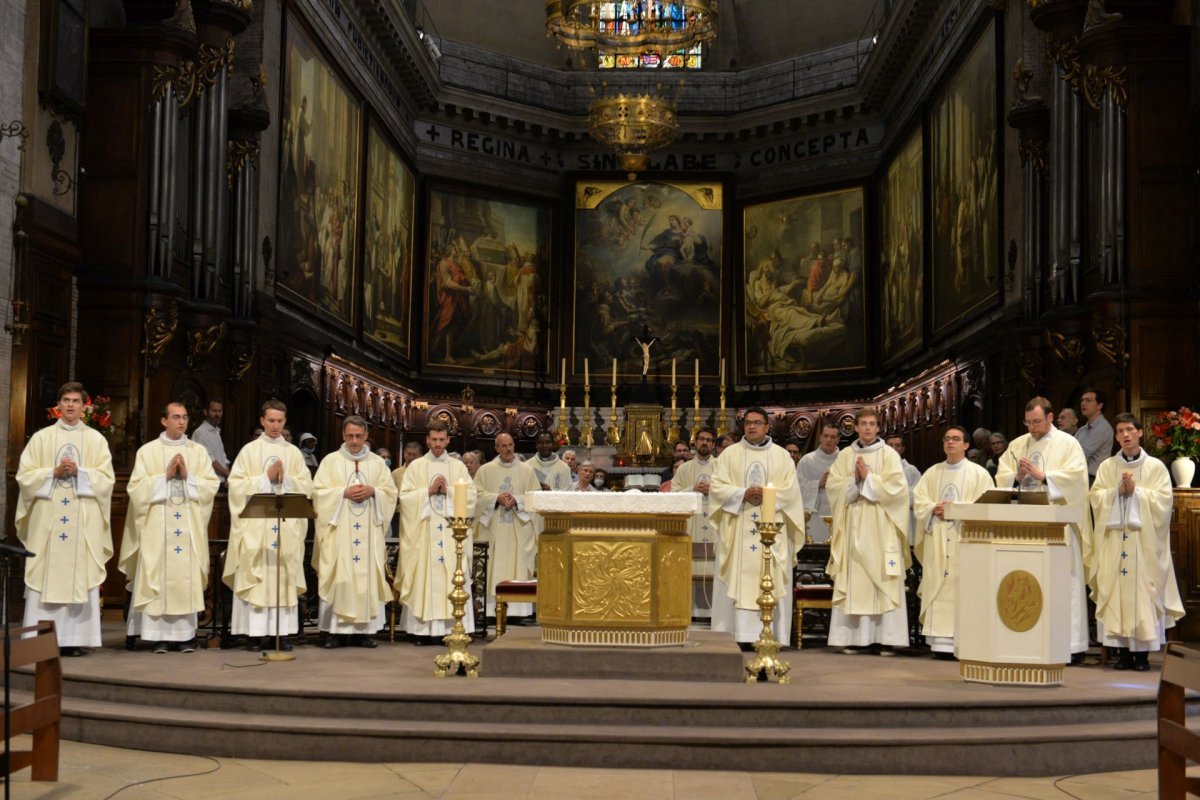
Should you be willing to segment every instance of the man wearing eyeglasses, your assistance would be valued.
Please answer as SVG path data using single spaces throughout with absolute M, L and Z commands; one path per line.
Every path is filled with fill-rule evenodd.
M 1050 502 L 1084 510 L 1082 522 L 1069 525 L 1072 554 L 1071 616 L 1071 641 L 1072 663 L 1079 663 L 1089 647 L 1084 565 L 1089 561 L 1091 538 L 1091 523 L 1088 511 L 1088 482 L 1087 461 L 1082 448 L 1077 440 L 1054 427 L 1053 407 L 1049 400 L 1040 396 L 1032 399 L 1025 405 L 1024 423 L 1028 433 L 1016 438 L 1002 456 L 997 468 L 996 485 L 1001 488 L 1018 488 L 1023 491 L 1046 491 Z
M 209 570 L 208 528 L 214 497 L 220 485 L 211 455 L 205 446 L 189 440 L 186 434 L 189 416 L 183 403 L 171 402 L 162 410 L 163 433 L 139 449 L 127 488 L 130 504 L 117 567 L 129 580 L 132 596 L 127 634 L 155 643 L 152 652 L 160 654 L 173 650 L 188 652 L 194 651 L 198 612 L 203 610 Z
M 922 632 L 937 658 L 948 660 L 953 658 L 957 599 L 957 547 L 961 522 L 944 519 L 944 508 L 952 503 L 971 503 L 994 485 L 990 474 L 982 467 L 966 459 L 969 438 L 966 429 L 953 424 L 943 432 L 943 449 L 947 459 L 927 470 L 914 489 L 914 509 L 916 517 L 916 538 L 915 553 L 923 568 L 920 590 Z
M 910 519 L 909 488 L 898 453 L 879 438 L 879 412 L 873 407 L 863 407 L 855 415 L 856 440 L 840 452 L 825 483 L 832 511 L 829 561 L 826 572 L 835 583 L 828 644 L 847 654 L 862 652 L 865 647 L 880 655 L 894 655 L 893 647 L 908 645 L 908 620 L 904 586 L 907 567 L 911 564 L 908 534 Z
M 764 488 L 770 486 L 776 490 L 775 520 L 784 524 L 772 547 L 775 596 L 781 610 L 790 607 L 794 553 L 804 538 L 804 512 L 794 465 L 786 450 L 772 442 L 769 432 L 769 415 L 761 407 L 746 409 L 743 418 L 744 439 L 725 449 L 712 475 L 709 491 L 711 517 L 719 532 L 712 603 L 712 631 L 731 631 L 743 649 L 748 649 L 762 630 L 757 601 L 760 591 L 763 556 L 756 528 L 763 515 Z M 776 611 L 771 629 L 779 643 L 790 641 L 792 614 Z

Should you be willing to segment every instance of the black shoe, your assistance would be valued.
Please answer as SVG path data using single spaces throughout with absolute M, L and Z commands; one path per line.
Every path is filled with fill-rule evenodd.
M 60 657 L 80 657 L 85 655 L 82 647 L 75 646 L 60 647 Z
M 168 643 L 161 641 L 155 644 L 153 648 L 153 653 L 158 654 L 166 654 L 168 651 Z
M 324 649 L 339 649 L 342 645 L 339 637 L 333 634 L 323 634 L 324 637 L 321 643 L 321 647 Z
M 196 642 L 194 639 L 178 644 L 178 651 L 182 653 L 191 653 L 195 652 L 196 646 Z
M 1071 655 L 1070 664 L 1072 666 L 1079 666 L 1084 664 L 1084 660 L 1087 652 L 1080 652 L 1078 653 L 1074 653 Z
M 286 640 L 281 640 L 279 644 L 278 650 L 281 652 L 291 652 L 295 649 L 292 643 Z
M 945 652 L 941 652 L 935 651 L 933 653 L 933 657 L 938 660 L 949 661 L 957 661 L 956 657 L 953 653 Z
M 125 649 L 128 651 L 132 651 L 136 649 L 138 638 L 137 636 L 128 636 L 128 634 L 125 638 Z
M 412 644 L 416 646 L 428 646 L 436 643 L 436 637 L 428 636 L 422 636 L 414 634 L 410 634 L 409 637 Z
M 247 639 L 246 650 L 250 652 L 261 652 L 263 648 L 262 637 L 251 637 Z
M 1150 666 L 1148 660 L 1148 653 L 1143 652 L 1133 654 L 1133 661 L 1132 670 L 1141 672 L 1150 671 Z
M 374 649 L 378 647 L 378 643 L 369 636 L 360 634 L 352 636 L 350 642 L 351 646 L 368 649 Z
M 755 652 L 754 643 L 750 642 L 738 642 L 739 649 L 743 652 Z

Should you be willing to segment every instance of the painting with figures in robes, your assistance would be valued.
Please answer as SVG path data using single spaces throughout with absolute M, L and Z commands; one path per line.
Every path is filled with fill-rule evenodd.
M 932 227 L 932 247 L 933 331 L 941 331 L 985 306 L 1000 301 L 1000 246 L 998 197 L 996 51 L 994 22 L 970 51 L 930 111 L 931 171 L 933 212 Z
M 699 359 L 702 374 L 716 376 L 719 370 L 723 247 L 723 187 L 720 183 L 581 181 L 575 187 L 576 240 L 575 257 L 573 371 L 582 376 L 585 357 L 593 369 L 609 374 L 615 357 L 620 375 L 639 376 L 643 373 L 643 349 L 638 340 L 649 343 L 648 377 L 668 381 L 672 358 L 690 376 L 695 359 Z
M 879 188 L 880 268 L 881 296 L 881 349 L 883 360 L 887 362 L 918 348 L 922 341 L 924 261 L 923 256 L 924 219 L 923 211 L 922 129 L 918 126 L 888 164 Z
M 747 377 L 795 376 L 865 367 L 867 358 L 864 295 L 864 262 L 862 246 L 864 223 L 864 190 L 860 187 L 746 206 L 743 213 L 744 231 L 743 267 L 744 311 L 740 330 Z
M 497 198 L 493 192 L 433 187 L 429 191 L 428 251 L 426 261 L 424 363 L 428 366 L 475 372 L 538 375 L 548 370 L 548 298 L 552 235 L 552 212 L 548 203 Z
M 364 284 L 363 329 L 366 336 L 393 349 L 404 358 L 409 356 L 411 333 L 410 297 L 415 195 L 415 176 L 373 123 L 368 128 L 366 172 L 366 229 L 364 239 Z
M 359 183 L 358 173 L 361 107 L 322 57 L 294 15 L 289 15 L 286 36 L 282 107 L 279 209 L 276 243 L 280 287 L 293 298 L 313 306 L 336 321 L 349 325 L 352 321 L 356 253 Z

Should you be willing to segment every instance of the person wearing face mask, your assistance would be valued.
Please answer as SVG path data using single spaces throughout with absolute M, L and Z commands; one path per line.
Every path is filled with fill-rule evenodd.
M 608 492 L 607 483 L 607 471 L 602 468 L 597 468 L 594 475 L 593 484 L 597 491 L 602 492 Z
M 450 521 L 454 514 L 455 491 L 465 483 L 467 516 L 474 516 L 477 500 L 475 485 L 462 462 L 452 459 L 446 451 L 450 436 L 448 426 L 439 419 L 429 423 L 426 441 L 428 452 L 408 465 L 404 472 L 400 489 L 400 527 L 399 566 L 395 582 L 403 608 L 402 625 L 416 644 L 427 645 L 448 634 L 454 624 L 452 604 L 448 598 L 455 570 L 455 546 Z M 474 607 L 468 598 L 463 624 L 467 633 L 475 632 Z M 472 552 L 472 538 L 469 531 L 464 544 L 464 555 Z M 467 556 L 464 567 L 469 571 L 471 562 Z M 466 588 L 469 595 L 471 588 L 469 581 Z
M 393 463 L 390 451 L 386 448 L 381 447 L 374 451 L 378 455 L 390 472 L 393 467 Z
M 711 630 L 732 632 L 743 649 L 749 649 L 762 630 L 757 602 L 762 578 L 763 558 L 755 523 L 762 519 L 765 487 L 775 488 L 775 520 L 784 523 L 772 546 L 775 595 L 781 609 L 791 608 L 793 555 L 804 536 L 803 505 L 796 479 L 795 467 L 786 451 L 771 441 L 767 411 L 759 407 L 750 407 L 743 414 L 744 439 L 726 448 L 717 461 L 710 480 L 709 496 L 712 522 L 719 532 L 712 602 Z M 775 613 L 772 630 L 778 642 L 790 642 L 791 613 Z
M 856 441 L 841 451 L 830 470 L 826 486 L 832 512 L 829 561 L 826 570 L 834 585 L 828 645 L 851 655 L 867 647 L 881 655 L 894 655 L 893 647 L 909 645 L 908 624 L 904 582 L 906 570 L 911 563 L 908 534 L 910 520 L 909 489 L 899 454 L 878 437 L 879 417 L 875 407 L 859 408 L 855 418 Z
M 85 656 L 84 648 L 101 646 L 99 588 L 106 576 L 105 565 L 113 553 L 110 519 L 111 499 L 115 481 L 108 441 L 83 421 L 86 394 L 81 383 L 69 382 L 59 388 L 55 423 L 34 433 L 21 454 L 16 477 L 19 492 L 14 521 L 17 538 L 36 555 L 25 558 L 25 627 L 43 620 L 53 620 L 62 656 Z
M 534 515 L 525 508 L 529 493 L 542 490 L 538 479 L 531 466 L 516 460 L 514 438 L 507 433 L 498 433 L 495 439 L 496 458 L 479 468 L 474 480 L 478 496 L 478 541 L 487 543 L 489 548 L 489 566 L 487 596 L 487 615 L 494 616 L 496 585 L 505 580 L 528 580 L 533 577 L 536 565 L 537 543 Z M 527 617 L 534 611 L 531 603 L 512 603 L 508 609 L 511 618 Z
M 197 614 L 205 609 L 204 596 L 209 570 L 208 526 L 214 497 L 221 485 L 208 449 L 187 438 L 188 412 L 183 403 L 171 402 L 163 410 L 161 435 L 138 450 L 127 488 L 129 505 L 118 565 L 130 584 L 131 600 L 127 634 L 154 642 L 153 653 L 167 653 L 169 648 L 192 653 L 197 629 Z
M 301 434 L 299 441 L 300 450 L 303 455 L 305 465 L 314 473 L 319 466 L 320 461 L 316 455 L 317 439 L 313 434 L 306 432 Z
M 298 631 L 297 599 L 307 588 L 303 567 L 304 549 L 308 526 L 307 519 L 284 519 L 282 531 L 276 532 L 277 520 L 242 518 L 242 513 L 251 495 L 276 491 L 312 496 L 311 476 L 300 450 L 283 439 L 282 434 L 286 421 L 286 404 L 272 398 L 262 404 L 260 423 L 264 431 L 260 437 L 244 446 L 236 458 L 228 479 L 231 525 L 223 581 L 233 592 L 230 630 L 233 635 L 247 635 L 247 649 L 252 652 L 262 651 L 264 637 L 275 636 L 277 615 L 280 635 L 294 634 Z M 283 641 L 280 650 L 291 651 L 291 643 Z M 277 591 L 277 569 L 282 577 Z
M 366 443 L 367 423 L 361 416 L 350 415 L 342 422 L 343 446 L 323 459 L 313 482 L 314 504 L 317 515 L 312 565 L 318 576 L 319 622 L 323 647 L 331 649 L 346 645 L 369 648 L 378 646 L 372 637 L 385 623 L 384 605 L 391 596 L 386 577 L 385 537 L 397 503 L 397 493 L 388 468 Z

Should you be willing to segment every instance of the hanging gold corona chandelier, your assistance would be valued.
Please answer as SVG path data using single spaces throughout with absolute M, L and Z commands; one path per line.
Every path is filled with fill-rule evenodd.
M 718 0 L 642 0 L 638 2 L 592 2 L 585 0 L 546 0 L 547 31 L 562 45 L 574 50 L 592 51 L 598 56 L 636 56 L 654 54 L 661 59 L 666 54 L 688 51 L 714 39 L 717 34 Z M 635 173 L 646 169 L 649 152 L 667 146 L 677 137 L 678 125 L 675 103 L 662 95 L 661 83 L 654 94 L 618 94 L 606 96 L 602 84 L 600 97 L 589 105 L 588 128 L 593 139 L 612 148 L 617 154 L 620 167 L 629 172 L 631 181 Z

